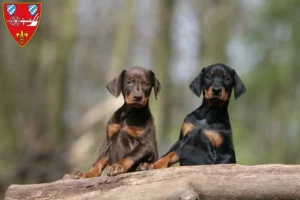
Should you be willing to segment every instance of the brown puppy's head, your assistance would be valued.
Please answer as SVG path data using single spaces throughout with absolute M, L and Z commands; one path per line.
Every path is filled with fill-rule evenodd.
M 204 100 L 205 98 L 212 105 L 222 105 L 229 100 L 233 87 L 234 89 L 235 100 L 236 99 L 247 91 L 242 81 L 237 74 L 233 69 L 223 64 L 219 63 L 218 64 L 214 64 L 207 67 L 203 68 L 200 74 L 194 79 L 190 85 L 190 88 L 199 98 L 203 89 Z
M 122 71 L 118 76 L 108 83 L 106 87 L 107 87 L 108 91 L 116 97 L 118 97 L 122 91 L 126 103 L 134 107 L 144 107 L 148 102 L 149 97 L 151 93 L 152 87 L 154 88 L 155 97 L 157 98 L 157 96 L 161 88 L 160 84 L 155 75 L 151 70 L 140 67 L 133 67 Z

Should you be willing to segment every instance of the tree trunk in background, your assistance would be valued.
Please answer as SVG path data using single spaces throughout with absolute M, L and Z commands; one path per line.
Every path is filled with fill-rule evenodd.
M 231 24 L 233 20 L 234 9 L 236 4 L 235 0 L 222 1 L 218 0 L 212 1 L 207 1 L 203 0 L 199 2 L 200 23 L 201 31 L 200 41 L 201 47 L 200 51 L 201 57 L 201 66 L 208 66 L 208 65 L 221 62 L 222 63 L 226 63 L 227 59 L 226 54 L 226 46 L 230 36 L 231 28 Z
M 2 47 L 0 50 L 0 139 L 1 137 L 0 154 L 1 159 L 0 168 L 0 200 L 6 189 L 6 188 L 12 181 L 6 176 L 9 168 L 13 165 L 13 159 L 12 153 L 15 157 L 15 154 L 18 149 L 18 145 L 17 136 L 12 120 L 11 116 L 13 115 L 10 109 L 10 104 L 9 97 L 11 80 L 8 75 L 8 69 L 7 71 L 8 66 L 5 61 L 6 54 L 4 53 L 9 49 L 5 48 L 7 43 L 4 41 L 7 39 L 11 39 L 9 34 L 6 28 L 4 23 L 1 23 L 0 26 L 1 27 L 0 32 L 0 39 Z
M 5 138 L 5 142 L 3 148 L 0 149 L 3 153 L 5 148 L 10 148 L 16 150 L 17 150 L 17 136 L 15 131 L 14 130 L 11 116 L 14 115 L 11 113 L 10 106 L 9 98 L 10 88 L 8 87 L 11 83 L 11 80 L 10 80 L 7 68 L 8 67 L 5 62 L 5 53 L 4 55 L 5 48 L 1 48 L 0 53 L 0 61 L 1 59 L 0 66 L 0 136 L 1 138 Z M 5 38 L 4 36 L 6 29 L 2 29 L 0 32 L 0 39 Z
M 111 61 L 111 65 L 109 67 L 109 71 L 107 77 L 107 82 L 111 80 L 114 77 L 118 75 L 125 66 L 124 65 L 126 62 L 128 53 L 129 45 L 132 33 L 133 17 L 134 13 L 132 8 L 134 4 L 135 0 L 128 0 L 123 2 L 124 7 L 121 11 L 121 15 L 119 16 L 119 20 L 116 28 L 115 35 L 116 33 L 115 38 L 113 42 L 113 49 Z
M 159 95 L 156 108 L 157 118 L 156 116 L 155 122 L 157 129 L 158 140 L 161 144 L 169 140 L 171 115 L 171 110 L 172 88 L 169 70 L 170 70 L 171 44 L 171 20 L 173 15 L 174 1 L 170 0 L 165 0 L 163 1 L 158 1 L 157 4 L 158 13 L 157 20 L 158 28 L 157 32 L 155 45 L 154 50 L 154 71 L 162 86 L 162 90 Z
M 39 182 L 52 180 L 59 177 L 62 171 L 66 171 L 67 167 L 66 160 L 63 156 L 65 134 L 63 116 L 64 111 L 66 94 L 65 89 L 67 81 L 67 63 L 74 38 L 74 18 L 75 11 L 73 1 L 69 0 L 60 2 L 43 2 L 43 7 L 48 7 L 42 11 L 43 16 L 36 35 L 26 48 L 26 58 L 24 61 L 31 67 L 28 72 L 29 80 L 30 94 L 28 102 L 31 103 L 32 113 L 28 123 L 25 127 L 23 137 L 17 173 L 17 178 L 22 182 L 28 181 L 31 182 Z M 56 19 L 60 19 L 60 23 L 56 23 Z
M 60 146 L 63 144 L 65 137 L 65 130 L 63 118 L 64 111 L 67 94 L 66 96 L 66 90 L 65 90 L 68 78 L 67 74 L 68 70 L 68 64 L 73 42 L 74 42 L 75 38 L 75 8 L 73 0 L 61 1 L 59 12 L 59 16 L 51 16 L 55 19 L 60 19 L 60 23 L 53 24 L 59 38 L 57 46 L 59 46 L 52 50 L 59 49 L 59 51 L 56 59 L 55 68 L 52 75 L 53 77 L 46 86 L 48 91 L 49 91 L 46 98 L 50 101 L 46 104 L 55 106 L 52 108 L 48 107 L 51 114 L 50 126 L 57 127 L 53 130 L 54 136 L 53 141 L 56 146 Z

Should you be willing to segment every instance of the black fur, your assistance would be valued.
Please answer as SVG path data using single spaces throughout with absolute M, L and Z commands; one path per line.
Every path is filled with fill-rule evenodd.
M 149 167 L 153 169 L 167 167 L 179 161 L 181 166 L 188 165 L 219 164 L 230 163 L 236 163 L 235 151 L 232 139 L 232 131 L 228 111 L 228 105 L 232 90 L 234 89 L 235 98 L 237 98 L 245 93 L 246 89 L 242 81 L 236 72 L 229 67 L 223 64 L 214 64 L 204 68 L 203 68 L 199 75 L 190 83 L 190 88 L 194 94 L 200 97 L 203 91 L 203 100 L 201 106 L 185 117 L 178 141 L 171 147 L 169 151 L 156 162 Z

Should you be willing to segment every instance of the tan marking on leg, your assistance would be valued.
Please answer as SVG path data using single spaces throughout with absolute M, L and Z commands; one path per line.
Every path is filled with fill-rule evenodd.
M 120 130 L 120 124 L 108 124 L 106 128 L 107 134 L 110 138 L 111 137 Z
M 183 123 L 181 130 L 181 131 L 183 135 L 184 136 L 191 131 L 194 130 L 195 126 L 193 124 L 189 123 Z
M 151 169 L 155 169 L 166 168 L 170 166 L 179 161 L 179 157 L 175 151 L 173 151 L 169 153 L 165 156 L 159 159 L 158 161 L 151 165 L 150 166 Z
M 223 139 L 219 132 L 218 132 L 211 130 L 205 129 L 204 128 L 203 133 L 208 139 L 212 145 L 212 146 L 216 147 L 220 147 L 222 145 L 223 141 Z
M 126 158 L 124 158 L 122 159 L 117 163 L 123 165 L 127 171 L 128 170 L 132 167 L 133 163 L 134 164 L 133 160 Z
M 108 162 L 108 157 L 104 156 L 106 157 L 104 157 L 97 161 L 91 169 L 86 173 L 82 173 L 79 171 L 75 173 L 75 177 L 76 176 L 79 178 L 86 178 L 97 177 L 101 175 L 103 169 L 107 166 Z
M 107 175 L 110 176 L 115 176 L 115 175 L 128 172 L 129 169 L 133 166 L 134 162 L 133 160 L 126 158 L 124 158 L 119 161 L 119 162 L 114 164 L 109 167 Z
M 134 138 L 136 138 L 140 137 L 140 136 L 144 131 L 144 129 L 142 128 L 137 127 L 133 126 L 124 126 L 126 127 L 122 128 L 122 131 L 124 131 L 128 134 Z

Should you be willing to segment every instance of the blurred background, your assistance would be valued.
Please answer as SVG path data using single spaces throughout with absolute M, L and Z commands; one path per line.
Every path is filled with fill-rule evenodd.
M 66 173 L 72 173 L 76 170 L 87 171 L 96 159 L 98 151 L 105 137 L 105 126 L 110 116 L 123 102 L 122 97 L 115 99 L 105 88 L 106 83 L 117 75 L 122 69 L 134 66 L 142 66 L 153 69 L 163 88 L 156 101 L 153 96 L 150 101 L 157 129 L 160 156 L 177 140 L 184 117 L 201 104 L 202 98 L 197 98 L 189 89 L 188 85 L 205 66 L 219 62 L 225 63 L 236 70 L 248 88 L 246 94 L 237 100 L 232 99 L 229 107 L 238 164 L 247 165 L 274 163 L 300 164 L 300 66 L 300 5 L 298 0 L 188 0 L 184 1 L 158 0 L 63 0 L 44 0 L 41 21 L 37 31 L 33 38 L 24 48 L 20 48 L 10 36 L 3 21 L 0 24 L 0 138 L 0 197 L 4 195 L 6 188 L 13 183 L 23 184 L 54 181 L 60 178 Z

